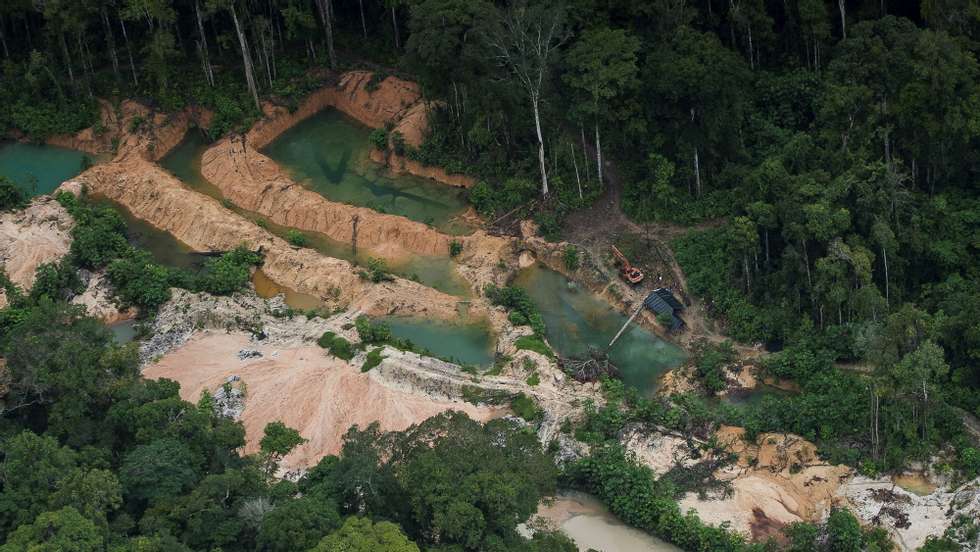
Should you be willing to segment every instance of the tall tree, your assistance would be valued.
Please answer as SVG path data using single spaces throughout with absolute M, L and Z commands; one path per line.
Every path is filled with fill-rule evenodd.
M 247 85 L 257 110 L 261 111 L 261 106 L 254 74 L 254 70 L 252 58 L 245 33 L 243 25 L 239 18 L 236 6 L 241 0 L 207 0 L 207 6 L 210 11 L 224 10 L 228 12 L 232 19 L 234 26 L 235 32 L 240 48 Z
M 499 15 L 488 33 L 486 38 L 499 63 L 511 72 L 528 97 L 532 108 L 538 145 L 538 154 L 543 197 L 549 194 L 544 138 L 541 123 L 540 108 L 547 75 L 554 60 L 556 50 L 565 40 L 564 10 L 560 5 L 552 6 L 545 4 L 530 6 L 523 3 L 517 3 Z
M 638 71 L 637 56 L 640 46 L 640 41 L 623 30 L 604 27 L 584 32 L 579 40 L 571 47 L 566 55 L 566 62 L 571 71 L 565 73 L 564 78 L 569 85 L 587 94 L 591 100 L 591 105 L 588 109 L 594 119 L 595 143 L 597 163 L 597 176 L 601 185 L 603 178 L 603 165 L 600 135 L 600 121 L 608 117 L 609 109 L 608 103 L 635 88 L 639 83 L 636 77 Z

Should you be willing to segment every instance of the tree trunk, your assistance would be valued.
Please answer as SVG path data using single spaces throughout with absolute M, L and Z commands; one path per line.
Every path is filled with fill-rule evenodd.
M 0 17 L 0 43 L 2 43 L 2 47 L 4 52 L 5 59 L 9 59 L 9 52 L 4 28 L 5 24 L 5 18 Z
M 539 146 L 538 151 L 539 162 L 542 182 L 542 195 L 546 197 L 549 192 L 548 181 L 546 167 L 544 143 L 541 128 L 539 112 L 538 98 L 532 94 L 531 99 L 535 121 L 536 134 Z
M 199 4 L 199 1 L 195 0 L 195 7 L 197 27 L 200 37 L 199 46 L 202 58 L 203 69 L 209 86 L 213 87 L 215 83 L 213 73 L 213 69 L 210 62 L 208 45 Z
M 889 305 L 890 301 L 890 293 L 889 279 L 888 268 L 887 253 L 886 248 L 882 245 L 882 250 L 884 266 L 885 278 L 886 301 L 886 305 Z
M 700 197 L 702 192 L 702 188 L 699 157 L 699 152 L 697 147 L 695 147 L 694 154 L 694 167 L 696 187 L 696 193 L 697 197 Z
M 332 22 L 333 13 L 332 10 L 332 0 L 315 0 L 319 9 L 321 20 L 324 26 L 326 38 L 328 55 L 328 60 L 331 68 L 336 68 L 337 64 L 334 46 Z
M 396 13 L 396 6 L 392 4 L 391 11 L 392 21 L 394 32 L 394 36 L 396 49 L 400 49 L 400 34 L 398 26 L 397 18 Z
M 603 180 L 603 170 L 602 153 L 600 139 L 600 133 L 598 119 L 598 117 L 595 124 L 595 142 L 596 146 L 597 168 L 597 176 L 600 187 L 602 186 Z
M 580 124 L 580 128 L 581 140 L 583 149 L 584 165 L 584 171 L 587 175 L 590 172 L 589 165 L 588 153 L 586 143 L 584 132 L 584 126 Z
M 134 86 L 138 86 L 138 82 L 137 75 L 132 53 L 132 49 L 128 40 L 128 34 L 127 34 L 124 22 L 120 15 L 119 20 L 127 51 L 132 73 L 133 81 Z
M 583 199 L 583 195 L 580 177 L 579 169 L 577 163 L 577 159 L 571 142 L 569 142 L 569 146 L 570 152 L 572 159 L 575 172 L 578 191 L 579 196 L 580 200 Z
M 69 77 L 70 83 L 74 86 L 75 82 L 71 60 L 66 41 L 63 32 L 59 36 L 66 65 Z
M 765 245 L 766 263 L 767 273 L 770 265 L 770 257 L 769 236 L 768 229 L 764 229 Z
M 847 37 L 846 32 L 845 9 L 845 0 L 838 0 L 838 5 L 840 14 L 842 33 L 842 39 L 846 40 Z
M 100 12 L 106 37 L 107 47 L 108 45 L 114 75 L 117 82 L 120 80 L 118 55 L 116 51 L 114 37 L 106 10 L 102 9 Z
M 810 269 L 809 265 L 807 249 L 806 244 L 806 240 L 802 238 L 801 242 L 804 255 L 804 260 L 807 277 L 808 289 L 812 289 L 812 281 Z
M 363 0 L 359 0 L 359 5 L 360 15 L 362 26 L 363 36 L 366 40 L 368 37 L 366 26 L 366 22 L 363 5 Z
M 229 8 L 232 16 L 242 55 L 248 88 L 253 98 L 256 108 L 261 112 L 261 107 L 254 78 L 252 62 L 246 41 L 246 38 L 242 30 L 234 5 L 230 5 Z

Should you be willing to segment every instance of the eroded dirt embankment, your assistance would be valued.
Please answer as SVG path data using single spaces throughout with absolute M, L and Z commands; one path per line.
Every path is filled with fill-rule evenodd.
M 104 196 L 123 205 L 135 216 L 170 234 L 196 251 L 226 251 L 244 243 L 250 248 L 261 249 L 265 256 L 263 270 L 274 281 L 295 291 L 316 296 L 329 305 L 357 308 L 371 314 L 389 314 L 424 315 L 449 320 L 456 316 L 457 299 L 443 293 L 403 279 L 377 284 L 367 282 L 360 278 L 352 265 L 345 261 L 323 256 L 310 249 L 294 247 L 225 208 L 212 198 L 188 189 L 177 179 L 154 164 L 134 156 L 128 159 L 94 167 L 62 187 L 76 193 L 84 185 L 89 192 Z M 474 305 L 474 310 L 479 313 L 482 306 Z
M 122 101 L 118 107 L 105 100 L 99 100 L 99 124 L 82 130 L 75 134 L 53 136 L 46 140 L 47 144 L 73 149 L 95 155 L 109 155 L 122 158 L 135 154 L 150 160 L 159 160 L 180 143 L 191 124 L 205 128 L 210 125 L 212 114 L 206 109 L 189 107 L 177 113 L 169 114 L 155 111 L 144 105 L 131 100 Z
M 312 94 L 292 113 L 281 107 L 266 105 L 266 115 L 244 136 L 225 138 L 206 151 L 202 157 L 201 175 L 216 186 L 225 197 L 243 209 L 261 214 L 276 224 L 319 233 L 343 243 L 350 243 L 354 236 L 353 220 L 357 219 L 357 242 L 359 246 L 391 259 L 398 259 L 410 255 L 447 256 L 450 242 L 456 239 L 463 243 L 463 254 L 456 260 L 467 267 L 466 276 L 478 287 L 493 280 L 492 267 L 509 251 L 510 241 L 478 231 L 470 236 L 455 238 L 446 235 L 424 224 L 401 217 L 332 201 L 294 182 L 278 164 L 258 151 L 292 126 L 327 107 L 334 107 L 371 126 L 383 126 L 386 121 L 397 121 L 395 129 L 403 132 L 409 144 L 421 142 L 427 112 L 420 100 L 417 84 L 390 77 L 381 82 L 376 90 L 367 91 L 371 75 L 365 71 L 343 74 L 337 86 L 324 88 Z

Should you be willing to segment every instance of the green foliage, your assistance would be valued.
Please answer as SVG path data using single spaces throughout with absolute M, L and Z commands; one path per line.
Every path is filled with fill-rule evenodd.
M 7 211 L 21 208 L 27 204 L 27 197 L 25 193 L 6 177 L 0 175 L 0 211 Z
M 369 318 L 365 316 L 359 316 L 355 321 L 355 327 L 361 341 L 366 344 L 381 344 L 389 342 L 392 338 L 390 327 L 385 321 L 373 321 Z
M 336 507 L 332 502 L 312 496 L 287 500 L 276 507 L 265 516 L 259 529 L 258 540 L 259 549 L 271 552 L 292 552 L 312 549 L 326 535 L 340 526 L 340 517 Z
M 532 351 L 550 358 L 554 358 L 554 353 L 539 335 L 531 335 L 529 336 L 522 336 L 515 341 L 515 347 L 519 350 L 525 350 Z
M 379 283 L 387 281 L 393 281 L 394 277 L 389 272 L 386 262 L 382 259 L 373 257 L 368 259 L 368 263 L 367 270 L 359 272 L 361 278 L 375 283 Z
M 286 238 L 291 245 L 299 247 L 304 247 L 308 244 L 308 239 L 306 235 L 299 231 L 294 229 L 290 229 L 287 231 Z
M 260 448 L 263 453 L 277 458 L 281 458 L 285 456 L 297 446 L 307 441 L 302 438 L 296 430 L 286 426 L 281 422 L 269 422 L 264 429 L 264 434 L 260 442 Z
M 530 423 L 534 423 L 538 422 L 542 419 L 544 412 L 531 398 L 522 393 L 519 393 L 511 399 L 510 405 L 515 414 Z
M 374 148 L 383 152 L 388 150 L 388 135 L 385 129 L 379 128 L 371 131 L 369 135 L 369 141 Z
M 456 257 L 462 252 L 463 248 L 463 244 L 458 240 L 451 240 L 449 247 L 449 251 L 450 257 Z
M 589 456 L 570 465 L 566 472 L 566 476 L 570 482 L 596 495 L 607 504 L 615 515 L 630 525 L 647 531 L 667 541 L 689 550 L 750 550 L 743 537 L 724 528 L 706 525 L 692 512 L 684 514 L 673 499 L 673 488 L 657 481 L 649 468 L 639 464 L 616 442 L 594 447 Z
M 203 275 L 200 279 L 197 287 L 202 291 L 217 295 L 226 295 L 245 288 L 250 280 L 250 267 L 260 265 L 262 261 L 262 254 L 251 251 L 244 246 L 239 246 L 218 258 L 210 260 L 205 266 Z
M 564 265 L 569 270 L 573 271 L 578 269 L 581 263 L 581 261 L 578 248 L 573 245 L 568 245 L 563 249 L 562 256 Z
M 541 315 L 536 306 L 526 291 L 521 288 L 510 286 L 500 287 L 490 284 L 484 290 L 484 294 L 492 304 L 502 306 L 510 311 L 509 318 L 510 322 L 515 325 L 528 325 L 534 330 L 536 337 L 544 334 L 545 326 Z
M 152 502 L 174 497 L 186 490 L 197 480 L 198 476 L 193 455 L 189 448 L 184 443 L 173 438 L 162 438 L 137 447 L 126 456 L 120 468 L 119 477 L 127 496 Z
M 732 342 L 727 341 L 720 343 L 712 343 L 706 340 L 700 340 L 693 344 L 691 360 L 695 368 L 695 373 L 698 379 L 712 396 L 728 388 L 724 369 L 737 358 Z
M 346 519 L 342 527 L 323 538 L 310 552 L 419 552 L 419 548 L 405 536 L 398 525 L 384 521 L 373 523 L 369 518 L 353 516 Z
M 101 532 L 92 521 L 88 520 L 72 507 L 67 506 L 57 511 L 46 512 L 37 516 L 33 523 L 20 526 L 8 538 L 6 544 L 0 546 L 0 552 L 32 552 L 36 551 L 69 552 L 101 552 L 104 548 L 104 540 Z
M 171 271 L 165 267 L 156 264 L 148 252 L 140 250 L 131 250 L 128 254 L 112 261 L 109 265 L 106 273 L 116 296 L 124 307 L 135 306 L 146 312 L 153 312 L 171 297 L 170 289 L 172 278 Z
M 63 300 L 83 291 L 83 286 L 75 268 L 69 261 L 64 259 L 56 263 L 46 263 L 37 267 L 35 274 L 35 281 L 30 294 L 31 301 L 37 302 L 42 297 L 46 297 L 51 300 Z
M 342 337 L 337 335 L 333 332 L 327 331 L 317 341 L 318 345 L 323 348 L 328 349 L 332 355 L 341 359 L 349 361 L 356 355 L 351 343 Z
M 371 350 L 367 353 L 365 361 L 361 368 L 361 372 L 367 372 L 379 365 L 385 357 L 382 355 L 383 347 L 378 347 Z
M 517 549 L 523 541 L 516 532 L 517 525 L 535 513 L 540 498 L 555 491 L 556 469 L 549 456 L 544 453 L 534 435 L 521 431 L 505 420 L 494 420 L 482 426 L 456 411 L 438 415 L 400 434 L 383 434 L 373 425 L 363 430 L 355 428 L 347 433 L 340 458 L 333 470 L 333 486 L 354 512 L 364 509 L 372 515 L 398 522 L 410 537 L 422 546 L 445 545 L 471 549 L 487 549 L 490 543 L 502 543 L 503 549 Z
M 72 230 L 72 242 L 70 252 L 73 263 L 82 268 L 89 269 L 99 269 L 108 265 L 111 261 L 124 255 L 130 248 L 125 236 L 125 224 L 122 218 L 113 210 L 109 208 L 84 205 L 69 193 L 65 192 L 58 195 L 58 200 L 75 219 L 75 226 Z
M 729 271 L 735 261 L 730 254 L 732 250 L 728 234 L 723 228 L 700 231 L 692 231 L 674 241 L 672 245 L 678 262 L 685 273 L 689 290 L 710 303 L 717 314 L 727 322 L 726 333 L 740 341 L 766 340 L 775 333 L 769 328 L 780 319 L 750 303 L 744 293 L 732 286 L 729 276 Z
M 540 374 L 535 370 L 526 380 L 527 385 L 532 386 L 537 386 L 540 382 Z
M 406 154 L 406 146 L 404 137 L 401 132 L 396 130 L 391 133 L 391 140 L 392 146 L 394 153 L 400 156 Z

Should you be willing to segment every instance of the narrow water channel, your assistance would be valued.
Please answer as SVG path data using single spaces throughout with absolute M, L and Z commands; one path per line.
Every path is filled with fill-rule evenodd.
M 125 223 L 127 241 L 133 246 L 147 251 L 157 263 L 168 267 L 181 269 L 196 270 L 202 267 L 207 260 L 206 256 L 194 251 L 191 247 L 183 243 L 167 232 L 159 229 L 134 215 L 124 206 L 107 198 L 99 196 L 92 196 L 91 200 L 94 204 L 112 208 L 118 213 Z
M 384 167 L 370 160 L 370 129 L 334 109 L 326 109 L 286 131 L 264 149 L 264 153 L 285 168 L 295 180 L 334 201 L 371 208 L 380 212 L 394 214 L 431 225 L 445 233 L 461 234 L 472 230 L 459 218 L 467 208 L 466 191 L 422 178 L 403 175 L 390 175 Z
M 51 193 L 63 182 L 79 174 L 84 168 L 83 164 L 86 154 L 79 151 L 53 146 L 11 142 L 9 143 L 0 143 L 0 176 L 6 177 L 30 197 Z
M 419 346 L 429 350 L 432 354 L 459 364 L 488 368 L 493 363 L 495 342 L 489 326 L 484 323 L 448 323 L 402 317 L 387 317 L 383 319 L 389 326 L 394 336 L 407 339 Z
M 405 258 L 385 260 L 391 272 L 402 277 L 415 280 L 425 285 L 452 295 L 467 296 L 471 293 L 470 285 L 454 270 L 455 263 L 448 257 L 437 257 L 412 255 Z M 170 172 L 192 189 L 221 201 L 223 196 L 220 190 L 201 175 L 201 157 L 209 145 L 198 129 L 192 129 L 181 143 L 160 162 L 161 166 Z M 385 258 L 368 249 L 363 247 L 358 248 L 358 254 L 354 255 L 351 245 L 334 240 L 327 236 L 316 232 L 302 231 L 307 240 L 307 246 L 326 256 L 342 259 L 365 267 L 372 257 Z M 280 238 L 286 239 L 290 228 L 276 224 L 258 214 L 224 202 L 226 206 L 237 214 L 262 226 Z
M 587 354 L 590 345 L 603 351 L 628 318 L 586 290 L 582 289 L 562 275 L 537 263 L 520 271 L 513 284 L 525 289 L 541 312 L 546 325 L 546 338 L 559 354 L 567 357 Z M 634 323 L 622 335 L 609 353 L 610 360 L 619 370 L 623 382 L 645 394 L 652 394 L 662 373 L 681 364 L 685 358 L 685 352 Z
M 537 516 L 544 519 L 548 525 L 561 531 L 567 535 L 574 541 L 581 552 L 592 550 L 603 552 L 681 552 L 680 548 L 665 542 L 647 533 L 627 525 L 611 514 L 601 502 L 592 496 L 585 493 L 574 491 L 562 491 L 548 504 L 543 504 L 538 508 Z

